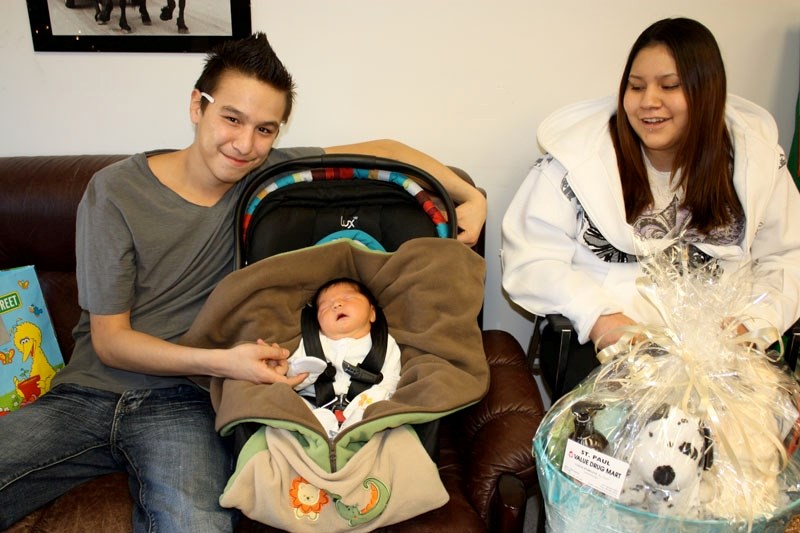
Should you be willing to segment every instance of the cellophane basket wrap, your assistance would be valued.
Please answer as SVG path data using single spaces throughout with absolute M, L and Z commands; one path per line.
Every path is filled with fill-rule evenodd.
M 549 531 L 679 531 L 684 532 L 783 531 L 794 515 L 800 513 L 800 457 L 797 453 L 799 385 L 782 360 L 782 345 L 777 327 L 757 320 L 755 311 L 765 298 L 780 298 L 780 281 L 749 264 L 724 274 L 716 259 L 698 259 L 697 249 L 677 238 L 639 242 L 642 274 L 637 283 L 639 292 L 659 311 L 664 323 L 622 328 L 620 340 L 598 353 L 601 365 L 577 387 L 551 406 L 533 441 Z M 587 457 L 601 457 L 590 466 L 611 471 L 607 461 L 620 461 L 619 484 L 609 489 L 599 489 L 562 471 L 566 460 L 574 462 L 572 452 L 564 459 L 569 440 L 594 445 Z

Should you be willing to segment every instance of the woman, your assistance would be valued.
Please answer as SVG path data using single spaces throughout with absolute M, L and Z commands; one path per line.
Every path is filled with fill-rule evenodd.
M 658 237 L 685 226 L 685 240 L 692 244 L 697 259 L 720 258 L 723 269 L 732 273 L 738 265 L 752 261 L 777 275 L 783 284 L 751 313 L 784 331 L 800 316 L 800 198 L 788 171 L 773 117 L 756 105 L 726 92 L 726 77 L 719 47 L 709 30 L 694 20 L 680 18 L 657 21 L 641 34 L 631 49 L 616 98 L 582 102 L 557 111 L 541 124 L 537 136 L 545 156 L 538 160 L 509 206 L 503 221 L 503 286 L 513 301 L 536 315 L 559 313 L 571 320 L 582 348 L 569 360 L 564 391 L 573 387 L 597 365 L 594 352 L 619 340 L 619 326 L 660 322 L 655 310 L 636 293 L 635 279 L 642 274 L 636 262 L 634 236 Z M 539 355 L 545 379 L 553 386 L 555 355 L 543 349 Z M 766 292 L 763 286 L 754 288 L 754 295 Z

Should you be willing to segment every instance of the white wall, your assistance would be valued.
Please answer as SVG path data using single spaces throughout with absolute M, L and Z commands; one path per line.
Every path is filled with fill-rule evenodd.
M 285 145 L 332 145 L 382 137 L 396 138 L 470 172 L 489 197 L 485 327 L 507 329 L 526 346 L 531 324 L 509 306 L 500 289 L 500 219 L 516 188 L 539 153 L 535 139 L 536 126 L 550 112 L 563 104 L 614 92 L 632 40 L 651 22 L 667 16 L 690 16 L 706 24 L 717 37 L 726 61 L 730 90 L 761 104 L 776 116 L 784 146 L 789 145 L 794 125 L 792 116 L 800 80 L 800 3 L 796 0 L 673 0 L 665 3 L 648 0 L 402 0 L 378 2 L 374 0 L 252 0 L 253 29 L 265 31 L 298 83 L 299 98 L 294 115 L 279 144 Z M 126 153 L 160 147 L 182 147 L 191 142 L 192 132 L 188 118 L 188 94 L 201 68 L 202 54 L 33 53 L 25 0 L 3 0 L 0 21 L 0 155 Z

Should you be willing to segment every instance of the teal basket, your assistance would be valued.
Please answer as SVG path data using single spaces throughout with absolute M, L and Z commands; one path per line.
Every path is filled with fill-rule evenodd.
M 751 530 L 746 522 L 736 523 L 718 520 L 690 520 L 658 515 L 639 509 L 624 506 L 584 486 L 580 485 L 564 474 L 547 453 L 547 442 L 553 423 L 552 418 L 543 422 L 533 441 L 533 451 L 536 459 L 539 482 L 544 499 L 547 531 L 553 532 L 632 533 L 636 532 L 683 533 L 729 533 L 733 532 L 782 533 L 794 515 L 800 513 L 800 499 L 796 500 L 767 520 L 762 518 L 753 522 Z

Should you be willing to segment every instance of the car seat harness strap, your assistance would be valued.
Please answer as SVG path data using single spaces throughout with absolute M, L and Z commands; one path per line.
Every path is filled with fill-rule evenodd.
M 388 326 L 382 310 L 376 306 L 376 319 L 371 329 L 372 346 L 364 360 L 359 365 L 353 365 L 347 361 L 343 362 L 343 369 L 351 377 L 348 392 L 337 397 L 334 390 L 333 384 L 336 374 L 336 370 L 332 364 L 326 360 L 319 336 L 319 327 L 314 306 L 306 305 L 301 312 L 301 329 L 303 341 L 307 355 L 327 361 L 327 368 L 317 379 L 315 383 L 315 395 L 314 402 L 316 406 L 329 408 L 335 412 L 343 410 L 352 399 L 362 392 L 374 385 L 381 382 L 383 378 L 381 371 L 385 359 L 388 342 Z

